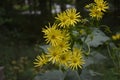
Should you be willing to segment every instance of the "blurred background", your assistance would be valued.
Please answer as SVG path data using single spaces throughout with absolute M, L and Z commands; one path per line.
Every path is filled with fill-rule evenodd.
M 74 7 L 79 11 L 83 18 L 88 16 L 88 14 L 85 10 L 84 7 L 85 5 L 90 3 L 94 1 L 92 0 L 0 0 L 0 66 L 4 68 L 4 76 L 5 80 L 32 80 L 36 74 L 36 71 L 33 66 L 34 66 L 33 63 L 35 57 L 40 53 L 38 45 L 44 43 L 43 34 L 44 33 L 41 33 L 42 28 L 46 25 L 48 25 L 48 22 L 53 23 L 54 19 L 54 16 L 61 11 L 63 11 L 67 9 L 67 8 Z M 106 12 L 101 22 L 104 25 L 108 25 L 113 33 L 114 32 L 120 31 L 120 0 L 105 0 L 109 2 L 109 5 L 110 7 L 107 13 Z M 1 75 L 1 71 L 0 73 Z

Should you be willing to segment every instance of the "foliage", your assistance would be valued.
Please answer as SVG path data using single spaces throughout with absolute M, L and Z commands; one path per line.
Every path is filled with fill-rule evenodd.
M 32 54 L 35 53 L 34 48 L 33 46 L 24 45 L 22 44 L 23 45 L 17 44 L 19 45 L 11 44 L 13 45 L 9 44 L 7 46 L 7 42 L 5 45 L 4 43 L 0 45 L 0 56 L 1 60 L 0 61 L 0 66 L 3 66 L 4 68 L 4 75 L 6 80 L 32 80 L 36 74 L 37 72 L 33 66 L 32 62 L 34 58 L 37 54 Z

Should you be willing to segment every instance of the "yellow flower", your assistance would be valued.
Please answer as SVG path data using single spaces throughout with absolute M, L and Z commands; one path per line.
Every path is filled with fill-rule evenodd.
M 64 36 L 63 35 L 61 32 L 62 31 L 56 28 L 57 26 L 55 23 L 51 28 L 50 24 L 48 28 L 47 25 L 45 30 L 44 28 L 42 32 L 46 33 L 45 34 L 44 38 L 46 38 L 45 42 L 46 40 L 46 42 L 51 44 L 53 46 L 57 45 L 59 42 L 60 41 L 62 40 Z
M 94 7 L 95 5 L 95 3 L 91 3 L 87 5 L 84 7 L 88 9 L 88 10 Z
M 66 10 L 66 13 L 69 18 L 68 17 L 68 21 L 69 25 L 75 26 L 76 23 L 81 21 L 80 20 L 79 18 L 81 17 L 79 12 L 77 13 L 75 8 L 71 8 L 71 9 Z
M 69 52 L 68 50 L 67 52 L 65 52 L 61 54 L 60 54 L 58 62 L 58 64 L 64 66 L 64 67 L 68 67 L 68 63 L 71 57 L 70 53 Z
M 117 38 L 114 34 L 112 37 L 113 40 L 117 40 Z
M 63 36 L 64 36 L 63 41 L 69 41 L 70 39 L 70 32 L 69 34 L 68 30 L 64 30 L 63 28 L 62 32 Z
M 90 11 L 89 15 L 93 18 L 96 18 L 98 20 L 102 18 L 103 14 L 103 12 L 106 12 L 106 9 L 110 8 L 109 7 L 107 2 L 103 0 L 94 0 L 94 3 L 89 4 L 84 7 L 86 8 Z
M 62 40 L 64 41 L 59 42 L 57 46 L 55 47 L 58 47 L 61 51 L 65 52 L 63 51 L 68 51 L 70 48 L 70 43 L 69 45 L 68 41 Z
M 89 14 L 92 18 L 96 18 L 98 20 L 102 18 L 103 14 L 104 13 L 100 11 L 96 8 L 98 7 L 92 7 L 94 8 L 90 9 L 90 13 Z
M 115 40 L 119 40 L 120 38 L 120 33 L 116 33 L 118 34 L 112 36 L 112 39 Z
M 76 26 L 74 25 L 81 20 L 79 18 L 81 17 L 80 14 L 81 13 L 77 13 L 75 8 L 70 8 L 72 9 L 67 9 L 67 10 L 61 13 L 57 14 L 56 20 L 57 19 L 59 22 L 60 20 L 59 26 L 65 28 L 70 28 L 70 26 Z
M 63 39 L 60 41 L 59 41 L 58 45 L 55 46 L 58 47 L 61 51 L 65 52 L 63 51 L 68 51 L 70 48 L 70 44 L 69 39 L 70 41 L 70 35 L 68 31 L 63 29 L 62 31 Z
M 77 48 L 74 48 L 73 51 L 73 55 L 72 53 L 71 59 L 69 65 L 70 68 L 74 70 L 80 68 L 82 68 L 82 66 L 84 63 L 83 56 L 82 55 L 82 51 Z
M 41 67 L 47 63 L 48 61 L 48 57 L 47 59 L 46 55 L 42 54 L 40 57 L 39 54 L 35 60 L 34 65 L 35 63 L 35 67 Z
M 67 21 L 68 19 L 68 17 L 64 11 L 62 14 L 62 12 L 56 15 L 58 16 L 54 18 L 56 19 L 61 22 L 58 24 L 60 27 L 66 28 L 64 27 L 69 26 Z
M 48 47 L 48 52 L 47 56 L 50 62 L 51 60 L 52 64 L 55 64 L 57 61 L 58 63 L 59 57 L 62 52 L 58 47 L 53 47 L 53 46 L 49 48 Z
M 106 9 L 110 8 L 109 7 L 107 2 L 103 0 L 94 0 L 94 1 L 96 4 L 97 9 L 100 11 L 106 12 Z

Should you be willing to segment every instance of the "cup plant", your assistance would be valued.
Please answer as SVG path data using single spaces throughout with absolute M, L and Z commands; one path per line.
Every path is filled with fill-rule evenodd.
M 94 54 L 95 55 L 101 53 L 103 49 L 106 52 L 111 54 L 113 47 L 110 47 L 112 43 L 115 47 L 113 48 L 120 48 L 120 42 L 118 46 L 115 45 L 114 40 L 120 40 L 120 35 L 117 34 L 112 37 L 105 34 L 108 32 L 110 32 L 110 29 L 104 25 L 100 25 L 99 23 L 103 16 L 105 12 L 109 9 L 108 2 L 107 2 L 103 0 L 94 0 L 94 2 L 89 4 L 85 6 L 86 11 L 90 12 L 89 13 L 89 17 L 85 18 L 82 17 L 78 11 L 74 8 L 70 8 L 64 11 L 57 14 L 55 18 L 55 20 L 53 24 L 50 23 L 42 29 L 42 31 L 44 34 L 45 41 L 47 45 L 47 47 L 44 47 L 43 52 L 39 55 L 36 58 L 34 62 L 36 68 L 37 66 L 40 70 L 40 72 L 36 78 L 34 79 L 39 80 L 79 80 L 82 70 L 88 66 L 90 62 L 87 62 L 90 60 L 87 60 L 90 56 Z M 102 45 L 107 45 L 107 47 L 102 48 L 102 49 L 98 50 Z M 104 27 L 107 32 L 104 32 L 99 28 Z M 117 54 L 115 55 L 118 55 L 117 50 L 116 52 Z M 118 63 L 119 65 L 117 66 L 120 66 L 120 63 Z M 120 53 L 119 56 L 120 58 Z

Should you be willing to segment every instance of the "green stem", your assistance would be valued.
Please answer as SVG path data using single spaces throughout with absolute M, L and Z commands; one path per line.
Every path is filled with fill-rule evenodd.
M 59 69 L 61 72 L 62 68 L 62 67 L 63 66 L 59 65 Z
M 114 66 L 116 67 L 117 66 L 112 56 L 108 45 L 107 46 L 108 53 L 113 62 Z
M 120 55 L 119 50 L 116 51 L 119 53 L 117 57 L 116 55 L 118 62 L 118 70 L 117 70 L 119 74 L 120 72 Z
M 88 51 L 87 53 L 84 53 L 88 56 L 90 53 L 90 47 L 87 43 Z

